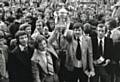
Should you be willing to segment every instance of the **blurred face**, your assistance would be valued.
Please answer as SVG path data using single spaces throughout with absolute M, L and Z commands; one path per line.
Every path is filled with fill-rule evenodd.
M 109 22 L 106 22 L 105 25 L 107 28 L 107 30 L 110 30 L 110 27 Z
M 36 22 L 36 26 L 37 30 L 41 33 L 43 30 L 43 26 L 42 22 Z
M 3 14 L 4 13 L 0 12 L 0 20 L 2 18 Z
M 82 35 L 82 30 L 80 26 L 77 30 L 76 27 L 73 32 L 74 32 L 75 36 L 78 37 Z
M 95 18 L 91 15 L 90 14 L 89 19 L 93 19 Z
M 5 40 L 4 38 L 0 38 L 0 45 L 4 44 Z
M 45 20 L 49 20 L 50 16 L 49 13 L 46 13 L 45 16 Z
M 55 28 L 55 22 L 52 20 L 49 21 L 50 25 L 50 28 L 53 29 Z
M 25 29 L 25 30 L 28 35 L 31 35 L 31 27 L 30 26 Z
M 81 20 L 84 21 L 86 21 L 87 17 L 86 14 L 82 14 L 81 16 Z
M 38 44 L 40 52 L 41 51 L 45 51 L 47 47 L 47 42 L 44 40 L 42 40 L 41 43 Z
M 26 46 L 28 41 L 28 39 L 27 35 L 21 35 L 23 36 L 19 36 L 19 41 L 22 46 Z
M 97 28 L 97 33 L 99 38 L 102 39 L 105 35 L 105 27 L 102 28 L 98 27 Z
M 6 12 L 5 15 L 6 17 L 10 17 L 11 16 L 10 12 Z
M 47 34 L 48 34 L 49 30 L 47 26 L 45 26 L 44 29 L 44 33 Z

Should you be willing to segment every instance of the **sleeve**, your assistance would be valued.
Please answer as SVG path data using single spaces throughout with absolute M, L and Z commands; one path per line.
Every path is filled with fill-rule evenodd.
M 34 81 L 32 82 L 41 82 L 40 78 L 39 69 L 36 62 L 32 61 L 32 69 L 33 79 Z
M 12 55 L 14 54 L 10 52 L 8 56 L 8 70 L 9 78 L 10 82 L 15 82 L 16 80 L 16 74 L 17 76 L 16 72 L 17 74 L 16 69 L 16 59 L 14 55 Z
M 88 43 L 88 56 L 89 66 L 91 71 L 94 71 L 93 60 L 93 56 L 92 43 L 91 38 L 89 36 Z

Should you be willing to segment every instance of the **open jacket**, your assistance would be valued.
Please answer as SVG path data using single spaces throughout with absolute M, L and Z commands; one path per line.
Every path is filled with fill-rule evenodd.
M 83 35 L 82 40 L 81 47 L 82 55 L 81 59 L 82 57 L 81 62 L 82 60 L 82 66 L 84 71 L 88 70 L 89 67 L 90 71 L 94 71 L 93 62 L 93 58 L 92 45 L 91 38 L 87 36 Z M 76 57 L 76 53 L 77 45 L 78 45 L 77 41 L 73 38 L 72 42 L 67 44 L 67 50 L 66 61 L 65 66 L 69 69 L 67 70 L 71 70 L 72 71 L 74 67 L 78 66 L 77 65 L 77 61 L 78 61 Z M 73 35 L 74 37 L 74 34 Z
M 32 64 L 32 70 L 34 81 L 35 82 L 43 82 L 43 80 L 48 74 L 47 66 L 46 66 L 44 61 L 41 55 L 38 51 L 39 50 L 35 49 L 33 55 L 32 60 L 31 58 Z M 57 72 L 56 68 L 57 70 L 58 68 L 57 64 L 58 62 L 57 61 L 58 57 L 56 53 L 52 47 L 50 47 L 47 49 L 47 53 L 50 53 L 53 61 L 53 66 L 56 74 Z

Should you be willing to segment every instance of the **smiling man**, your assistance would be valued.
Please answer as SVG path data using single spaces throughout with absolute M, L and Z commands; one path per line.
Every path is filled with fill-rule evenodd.
M 32 74 L 31 67 L 31 63 L 30 59 L 31 59 L 33 53 L 33 49 L 30 47 L 29 47 L 28 43 L 28 39 L 27 35 L 25 31 L 18 31 L 16 34 L 17 44 L 16 48 L 12 51 L 8 58 L 9 63 L 8 65 L 9 69 L 9 73 L 10 77 L 9 76 L 10 82 L 32 82 Z
M 112 39 L 111 39 L 107 37 L 105 37 L 105 34 L 107 30 L 104 24 L 98 24 L 96 31 L 97 33 L 97 37 L 93 38 L 92 39 L 93 53 L 93 57 L 96 73 L 95 71 L 96 75 L 93 79 L 95 79 L 91 82 L 100 82 L 98 81 L 99 79 L 99 75 L 100 77 L 101 82 L 111 82 L 110 80 L 110 76 L 109 72 L 110 72 L 112 71 L 110 66 L 111 60 L 112 62 L 113 48 L 113 43 Z

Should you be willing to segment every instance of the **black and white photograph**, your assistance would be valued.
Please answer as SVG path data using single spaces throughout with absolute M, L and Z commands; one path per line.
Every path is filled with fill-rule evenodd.
M 120 82 L 120 0 L 0 0 L 0 82 Z

